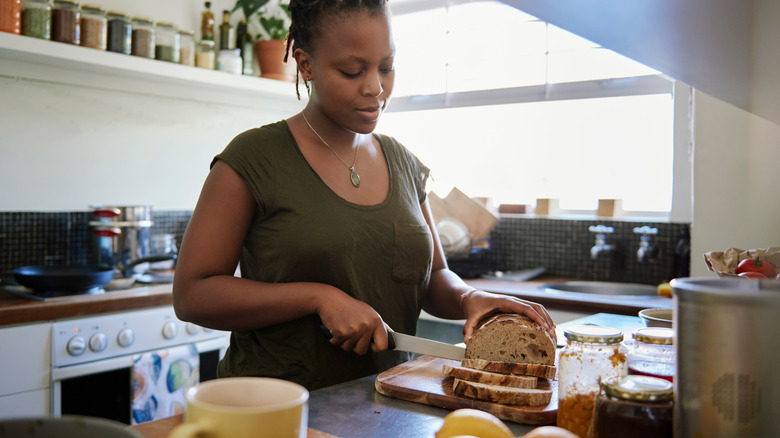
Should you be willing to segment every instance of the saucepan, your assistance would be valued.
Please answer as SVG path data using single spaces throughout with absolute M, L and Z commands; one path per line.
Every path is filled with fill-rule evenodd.
M 36 291 L 46 291 L 77 292 L 103 286 L 113 279 L 115 270 L 111 267 L 92 265 L 67 265 L 63 266 L 27 266 L 18 268 L 11 271 L 16 282 L 21 285 Z

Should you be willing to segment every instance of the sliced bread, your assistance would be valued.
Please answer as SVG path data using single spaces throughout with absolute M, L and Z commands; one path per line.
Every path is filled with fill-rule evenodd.
M 549 334 L 538 324 L 523 315 L 515 314 L 499 314 L 489 318 L 478 327 L 468 341 L 465 353 L 465 359 L 480 359 L 490 361 L 512 363 L 554 365 L 556 346 Z
M 454 377 L 458 379 L 473 382 L 483 383 L 505 387 L 521 388 L 532 389 L 537 387 L 538 377 L 510 375 L 478 370 L 462 367 L 443 365 L 443 371 L 444 375 Z
M 550 379 L 555 379 L 556 375 L 556 367 L 549 365 L 534 364 L 514 363 L 476 359 L 470 359 L 466 358 L 461 363 L 462 367 L 502 374 L 508 374 L 524 376 L 531 376 Z
M 453 385 L 453 392 L 458 395 L 485 401 L 503 404 L 533 406 L 542 406 L 546 405 L 550 402 L 552 395 L 552 391 L 550 390 L 519 388 L 514 388 L 467 381 L 455 378 Z

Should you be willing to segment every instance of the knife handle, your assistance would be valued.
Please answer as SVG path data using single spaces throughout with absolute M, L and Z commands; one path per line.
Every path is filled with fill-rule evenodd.
M 388 345 L 387 350 L 394 350 L 396 347 L 391 331 L 387 329 Z M 319 328 L 325 337 L 329 340 L 333 337 L 332 333 L 331 333 L 324 323 L 321 323 Z M 373 344 L 373 338 L 372 341 Z

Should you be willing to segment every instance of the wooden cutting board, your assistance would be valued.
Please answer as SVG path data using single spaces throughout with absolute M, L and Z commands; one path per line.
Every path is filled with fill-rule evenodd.
M 549 405 L 536 407 L 513 405 L 506 405 L 472 399 L 455 395 L 452 390 L 453 377 L 444 377 L 442 370 L 444 364 L 459 366 L 460 362 L 431 356 L 422 356 L 392 368 L 378 375 L 375 381 L 375 387 L 378 392 L 390 397 L 448 409 L 473 408 L 488 412 L 503 420 L 511 421 L 523 424 L 538 425 L 554 424 L 557 418 L 558 396 L 558 386 L 555 380 L 539 379 L 539 389 L 550 388 L 553 394 Z

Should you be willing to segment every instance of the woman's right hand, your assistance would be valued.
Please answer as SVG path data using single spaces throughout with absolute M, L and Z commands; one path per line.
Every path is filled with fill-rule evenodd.
M 334 292 L 324 297 L 318 306 L 316 312 L 332 335 L 330 343 L 346 351 L 353 351 L 360 355 L 366 354 L 370 349 L 375 352 L 386 350 L 388 345 L 387 333 L 384 322 L 379 314 L 369 305 L 352 297 L 340 290 L 333 288 Z

